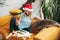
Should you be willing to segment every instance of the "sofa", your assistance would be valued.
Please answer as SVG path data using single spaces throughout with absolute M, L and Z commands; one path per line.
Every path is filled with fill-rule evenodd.
M 9 34 L 10 28 L 10 22 L 12 15 L 8 15 L 6 16 L 0 17 L 0 34 L 2 35 L 2 39 L 5 40 L 6 40 L 6 36 Z M 32 19 L 33 22 L 32 23 L 36 21 L 36 20 L 33 21 Z M 34 31 L 33 30 L 33 32 L 34 32 Z M 9 38 L 9 40 L 10 40 L 10 39 Z
M 41 31 L 33 27 L 31 27 L 33 31 L 34 36 L 29 39 L 30 40 L 59 40 L 56 38 L 60 37 L 60 28 L 52 27 L 44 29 L 41 30 Z M 12 16 L 11 15 L 7 15 L 7 16 L 0 17 L 0 34 L 2 35 L 2 39 L 4 40 L 8 40 L 4 37 L 7 37 L 5 36 L 9 34 L 10 22 L 10 20 Z M 36 23 L 38 19 L 33 19 L 31 23 L 31 26 L 35 21 Z M 14 39 L 13 38 L 13 40 L 14 40 Z

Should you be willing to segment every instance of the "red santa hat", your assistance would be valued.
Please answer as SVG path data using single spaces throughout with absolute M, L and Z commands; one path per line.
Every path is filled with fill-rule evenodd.
M 32 6 L 31 4 L 26 4 L 24 8 L 22 9 L 24 10 L 33 11 Z

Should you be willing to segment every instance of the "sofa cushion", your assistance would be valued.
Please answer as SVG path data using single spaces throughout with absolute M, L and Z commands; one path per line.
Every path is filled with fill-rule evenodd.
M 51 27 L 42 29 L 42 30 L 34 37 L 39 39 L 42 40 L 58 40 L 60 30 L 59 32 L 59 28 L 53 26 Z

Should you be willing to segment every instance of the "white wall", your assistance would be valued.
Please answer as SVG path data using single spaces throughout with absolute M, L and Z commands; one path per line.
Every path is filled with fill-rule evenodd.
M 28 0 L 6 0 L 5 5 L 2 7 L 0 7 L 0 16 L 4 16 L 9 14 L 9 10 L 14 9 L 19 9 L 22 5 L 23 4 Z M 32 2 L 33 6 L 33 15 L 39 15 L 39 0 L 36 0 L 33 4 Z M 7 5 L 8 5 L 8 6 L 7 7 Z
M 1 7 L 0 8 L 0 16 L 8 15 L 9 14 L 9 10 L 14 9 L 19 9 L 22 5 L 23 4 L 28 0 L 6 0 L 5 5 Z M 8 6 L 7 7 L 7 5 L 8 5 Z
M 40 16 L 39 10 L 40 6 L 39 3 L 40 5 L 40 0 L 36 0 L 33 4 L 32 2 L 33 10 L 33 16 Z

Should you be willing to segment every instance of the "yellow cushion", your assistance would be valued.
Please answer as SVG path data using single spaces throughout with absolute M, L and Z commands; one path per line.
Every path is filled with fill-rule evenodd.
M 59 35 L 59 31 L 60 33 L 59 28 L 55 27 L 48 27 L 50 28 L 46 28 L 40 31 L 40 32 L 34 37 L 39 39 L 42 40 L 57 40 Z
M 13 14 L 19 14 L 23 11 L 22 10 L 14 9 L 15 10 L 10 10 L 10 13 Z
M 32 20 L 31 24 L 35 23 L 37 20 Z
M 0 18 L 0 32 L 3 32 L 5 36 L 6 35 L 7 35 L 9 31 L 10 27 L 10 21 L 12 16 L 10 15 L 6 16 L 4 16 Z

